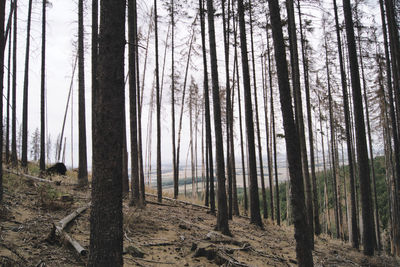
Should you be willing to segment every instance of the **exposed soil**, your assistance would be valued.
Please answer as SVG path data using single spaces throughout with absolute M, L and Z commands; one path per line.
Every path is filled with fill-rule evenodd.
M 271 221 L 265 220 L 263 230 L 250 224 L 246 217 L 236 217 L 229 223 L 233 237 L 224 236 L 214 231 L 216 219 L 206 208 L 164 198 L 162 204 L 157 203 L 155 196 L 147 195 L 148 203 L 144 209 L 128 207 L 128 198 L 124 202 L 124 266 L 296 266 L 295 245 L 292 227 L 274 225 Z M 55 177 L 52 181 L 61 181 L 61 186 L 54 183 L 45 183 L 25 177 L 4 173 L 5 196 L 4 203 L 0 207 L 0 266 L 86 266 L 87 256 L 80 256 L 72 247 L 58 239 L 52 242 L 49 238 L 53 225 L 74 211 L 90 202 L 90 191 L 76 189 L 72 178 Z M 382 255 L 367 257 L 344 242 L 323 236 L 315 238 L 314 266 L 400 266 L 400 260 Z M 85 248 L 89 249 L 89 208 L 66 227 L 65 231 Z

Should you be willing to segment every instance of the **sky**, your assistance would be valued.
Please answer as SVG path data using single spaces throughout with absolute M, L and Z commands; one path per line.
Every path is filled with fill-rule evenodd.
M 51 139 L 53 149 L 49 163 L 55 162 L 54 153 L 54 146 L 57 136 L 60 134 L 71 81 L 73 82 L 73 110 L 69 109 L 64 136 L 68 139 L 65 160 L 67 166 L 77 167 L 78 157 L 78 134 L 77 77 L 72 79 L 73 64 L 76 54 L 77 28 L 77 1 L 53 0 L 47 9 L 46 77 L 47 111 L 47 132 Z M 40 87 L 41 45 L 41 1 L 33 0 L 33 10 L 31 40 L 29 78 L 29 134 L 31 135 L 36 128 L 40 128 Z M 19 1 L 18 16 L 17 110 L 17 125 L 22 123 L 22 98 L 26 36 L 27 9 L 28 1 Z M 89 169 L 91 165 L 91 105 L 90 28 L 91 22 L 90 1 L 86 1 L 86 8 L 84 22 L 85 26 L 85 78 L 86 120 L 88 163 Z M 181 11 L 187 11 L 191 17 L 185 20 L 183 15 L 177 16 L 176 35 L 176 68 L 179 75 L 179 82 L 182 87 L 189 39 L 190 27 L 197 11 L 197 2 L 193 2 L 194 9 Z M 170 79 L 169 73 L 170 65 L 170 49 L 167 49 L 166 62 L 166 75 L 163 88 L 162 127 L 162 160 L 164 164 L 169 164 L 172 158 L 171 139 L 171 132 L 170 95 L 169 91 Z M 149 47 L 149 55 L 145 81 L 145 93 L 142 122 L 143 128 L 143 145 L 147 144 L 147 123 L 149 116 L 148 105 L 154 80 L 153 70 L 154 62 L 154 48 L 151 37 Z M 202 65 L 201 56 L 200 37 L 196 37 L 195 41 L 194 52 L 190 66 L 187 83 L 189 87 L 192 78 L 202 89 L 202 68 L 195 68 Z M 142 0 L 138 2 L 139 14 L 139 30 L 142 35 L 141 50 L 147 45 L 143 39 L 147 36 L 149 24 L 151 3 Z M 164 4 L 159 4 L 160 64 L 163 63 L 164 52 L 168 26 L 166 15 L 167 10 Z M 216 33 L 218 45 L 219 81 L 221 87 L 225 84 L 222 42 L 222 27 L 216 27 Z M 181 156 L 181 164 L 185 164 L 189 147 L 188 116 L 186 112 L 183 121 Z M 281 157 L 284 158 L 284 148 L 283 143 L 281 139 L 277 147 Z M 155 134 L 153 134 L 152 149 L 154 156 L 156 147 Z M 278 119 L 277 124 L 277 132 L 282 134 L 281 123 Z M 279 116 L 279 100 L 276 95 L 276 112 Z M 200 162 L 201 139 L 198 140 L 199 160 Z M 180 111 L 180 99 L 177 99 L 176 111 Z M 153 133 L 155 133 L 155 111 L 153 117 Z M 144 73 L 142 57 L 140 75 Z M 261 32 L 255 39 L 263 39 Z M 71 136 L 71 118 L 73 122 L 73 132 Z M 261 50 L 261 41 L 255 47 Z M 374 1 L 368 1 L 370 6 L 374 6 Z M 237 143 L 235 151 L 241 151 Z M 73 147 L 73 160 L 70 154 Z M 128 101 L 128 89 L 125 97 Z M 241 156 L 237 155 L 238 163 Z M 128 152 L 130 142 L 128 137 Z M 237 128 L 235 134 L 239 136 Z M 195 30 L 200 31 L 197 25 Z M 130 111 L 127 104 L 126 110 Z M 261 93 L 259 99 L 263 99 Z M 260 106 L 260 114 L 263 113 Z M 262 114 L 260 120 L 264 120 Z

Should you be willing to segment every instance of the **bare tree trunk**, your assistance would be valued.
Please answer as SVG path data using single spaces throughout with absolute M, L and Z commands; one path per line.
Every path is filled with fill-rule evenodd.
M 351 243 L 354 248 L 359 248 L 359 241 L 357 220 L 356 205 L 355 182 L 355 176 L 354 169 L 352 137 L 351 132 L 351 127 L 349 107 L 348 93 L 347 88 L 347 82 L 346 73 L 344 67 L 342 49 L 341 38 L 340 33 L 336 0 L 334 0 L 335 24 L 337 38 L 340 67 L 342 88 L 343 101 L 344 105 L 345 123 L 346 134 L 347 148 L 348 161 L 349 169 L 350 191 L 351 222 L 351 231 L 349 234 L 349 238 Z
M 244 94 L 245 104 L 245 116 L 247 136 L 247 143 L 249 162 L 250 191 L 250 209 L 251 215 L 250 219 L 251 223 L 262 227 L 262 222 L 260 214 L 259 202 L 258 185 L 257 177 L 256 158 L 255 152 L 254 131 L 253 116 L 251 95 L 250 76 L 248 62 L 248 57 L 245 25 L 243 0 L 238 0 L 238 11 L 239 21 L 240 37 L 241 51 L 243 79 Z
M 396 172 L 396 177 L 392 179 L 399 181 L 400 179 L 400 158 L 399 141 L 398 137 L 396 117 L 394 104 L 393 93 L 391 65 L 391 60 L 389 51 L 388 36 L 386 28 L 385 12 L 384 7 L 383 0 L 379 0 L 380 5 L 383 37 L 384 41 L 386 64 L 386 76 L 388 92 L 390 113 L 391 121 L 391 128 L 394 147 L 394 163 Z M 393 230 L 393 237 L 392 235 L 396 255 L 400 255 L 400 226 L 398 212 L 393 216 L 394 220 L 392 232 Z M 398 194 L 393 195 L 393 205 L 397 207 L 399 201 Z
M 298 129 L 300 138 L 300 145 L 302 161 L 302 168 L 304 177 L 306 194 L 307 216 L 309 235 L 309 239 L 311 248 L 314 249 L 314 240 L 313 209 L 311 181 L 309 173 L 306 144 L 305 139 L 304 121 L 303 114 L 300 80 L 299 64 L 297 42 L 296 28 L 295 21 L 293 0 L 287 0 L 286 4 L 288 15 L 288 27 L 290 48 L 293 90 L 295 111 L 296 125 Z
M 369 151 L 370 156 L 371 168 L 372 182 L 373 204 L 375 228 L 375 241 L 377 250 L 381 250 L 381 245 L 380 234 L 378 205 L 377 200 L 376 183 L 376 179 L 374 163 L 373 148 L 372 144 L 371 129 L 369 111 L 368 106 L 369 108 L 369 103 L 367 94 L 366 81 L 364 69 L 363 57 L 361 49 L 360 30 L 359 26 L 357 28 L 358 34 L 357 38 L 358 44 L 358 49 L 360 61 L 361 72 L 361 76 L 363 83 L 363 95 L 365 106 L 365 112 L 367 131 Z M 356 13 L 358 16 L 357 12 Z
M 189 94 L 190 92 L 189 101 L 189 111 L 190 131 L 190 142 L 192 145 L 190 146 L 191 162 L 192 190 L 192 196 L 193 200 L 196 196 L 195 191 L 195 170 L 194 155 L 194 151 L 193 140 L 194 142 L 193 135 L 193 100 L 194 94 L 192 85 L 191 83 Z
M 274 107 L 273 84 L 272 72 L 271 59 L 271 55 L 269 39 L 269 31 L 267 27 L 266 31 L 267 39 L 267 54 L 268 68 L 268 72 L 270 92 L 270 106 L 271 112 L 272 134 L 273 143 L 274 157 L 274 164 L 275 184 L 275 188 L 276 210 L 276 215 L 277 225 L 280 225 L 281 215 L 280 207 L 279 186 L 278 178 L 277 155 L 277 148 L 276 144 L 277 142 L 276 138 L 275 119 Z
M 331 138 L 330 143 L 331 167 L 332 179 L 334 195 L 334 211 L 335 225 L 336 229 L 335 236 L 336 238 L 340 238 L 340 231 L 339 210 L 339 206 L 340 204 L 338 199 L 337 184 L 337 179 L 336 156 L 334 152 L 335 150 L 334 146 L 335 134 L 333 108 L 331 89 L 331 85 L 330 74 L 328 54 L 327 41 L 325 36 L 325 64 L 327 75 L 328 96 L 329 108 L 329 112 L 330 134 Z
M 12 74 L 13 72 L 12 83 L 12 118 L 11 125 L 12 123 L 11 146 L 11 162 L 13 167 L 17 167 L 18 161 L 17 157 L 16 138 L 16 90 L 17 84 L 16 86 L 17 74 L 17 20 L 18 22 L 17 15 L 18 6 L 17 4 L 17 0 L 15 0 L 14 23 L 13 34 L 14 32 L 13 39 L 13 67 Z
M 157 196 L 158 202 L 162 202 L 162 188 L 161 165 L 161 110 L 160 91 L 159 70 L 159 66 L 158 43 L 158 25 L 157 4 L 157 0 L 154 0 L 154 8 L 155 30 L 155 49 L 156 71 L 155 69 L 156 75 L 156 98 L 157 120 Z
M 125 11 L 126 5 L 125 0 L 119 1 L 101 1 L 101 12 L 98 67 L 98 90 L 95 102 L 96 122 L 94 135 L 93 159 L 92 202 L 90 223 L 90 250 L 88 266 L 122 266 L 123 235 L 122 196 L 122 145 L 124 89 L 124 59 L 125 37 Z
M 87 163 L 87 155 L 86 138 L 85 97 L 85 89 L 84 66 L 84 35 L 83 12 L 83 0 L 79 0 L 78 13 L 78 64 L 79 98 L 78 103 L 79 137 L 79 158 L 78 181 L 79 186 L 85 186 L 88 184 Z
M 271 220 L 274 220 L 274 214 L 273 195 L 272 172 L 271 156 L 270 149 L 269 127 L 268 118 L 267 96 L 266 91 L 266 82 L 264 68 L 263 56 L 261 56 L 262 78 L 263 95 L 264 105 L 265 128 L 266 132 L 266 145 L 268 164 L 268 171 L 270 191 L 270 202 Z M 263 171 L 262 172 L 262 180 L 263 194 L 263 204 L 264 202 L 265 191 L 264 178 Z M 257 134 L 259 138 L 258 112 L 256 109 L 257 124 Z M 258 139 L 259 143 L 259 153 L 260 159 L 262 159 L 261 152 L 261 143 L 260 138 Z M 264 214 L 264 218 L 266 218 L 269 216 L 267 214 Z M 262 162 L 261 163 L 261 170 L 263 170 L 263 167 Z M 264 211 L 266 213 L 266 207 Z M 256 102 L 256 107 L 257 108 L 257 103 Z M 266 204 L 266 199 L 265 201 L 265 206 Z
M 174 178 L 178 181 L 179 180 L 179 173 L 180 153 L 180 147 L 181 141 L 182 125 L 183 117 L 185 100 L 188 71 L 189 71 L 189 66 L 191 54 L 193 48 L 194 36 L 194 30 L 191 35 L 190 40 L 189 49 L 186 63 L 184 80 L 182 96 L 181 107 L 179 120 L 178 133 L 178 140 L 176 155 L 176 166 L 178 177 L 178 178 Z M 192 26 L 194 25 L 197 19 L 197 14 L 192 24 Z
M 40 169 L 42 172 L 45 171 L 46 166 L 45 165 L 45 69 L 46 61 L 45 63 L 46 47 L 46 6 L 47 0 L 42 0 L 42 37 L 41 66 L 41 106 L 40 111 L 41 115 L 41 119 L 40 142 Z
M 145 191 L 144 172 L 143 160 L 142 137 L 142 105 L 143 99 L 144 81 L 142 88 L 142 94 L 141 96 L 140 91 L 139 58 L 139 52 L 138 37 L 137 39 L 138 33 L 138 21 L 137 8 L 135 8 L 134 13 L 134 25 L 135 37 L 136 61 L 136 78 L 137 100 L 138 114 L 137 118 L 138 132 L 138 147 L 139 169 L 139 176 L 140 198 L 141 204 L 145 205 Z
M 227 134 L 226 143 L 226 154 L 227 152 L 226 159 L 226 164 L 228 184 L 228 217 L 231 221 L 232 217 L 233 209 L 232 174 L 232 168 L 230 158 L 231 150 L 230 143 L 230 139 L 232 138 L 230 130 L 230 117 L 231 101 L 230 103 L 231 95 L 230 81 L 229 68 L 229 41 L 230 19 L 230 1 L 228 0 L 228 18 L 226 18 L 225 9 L 225 4 L 226 0 L 221 0 L 222 10 L 223 29 L 224 39 L 224 44 L 225 66 L 225 75 L 226 81 L 225 85 L 226 89 L 226 136 Z
M 317 186 L 315 170 L 315 163 L 313 133 L 312 121 L 311 108 L 309 76 L 309 61 L 307 56 L 306 45 L 306 39 L 303 32 L 302 20 L 301 13 L 300 0 L 297 0 L 298 4 L 297 6 L 298 8 L 299 21 L 301 40 L 301 47 L 303 63 L 304 85 L 305 86 L 306 100 L 307 115 L 309 144 L 310 156 L 311 171 L 312 191 L 313 215 L 314 233 L 318 236 L 321 232 L 320 224 L 319 219 L 319 208 L 317 192 Z
M 129 89 L 130 123 L 130 133 L 131 155 L 131 186 L 130 205 L 140 206 L 139 183 L 139 170 L 138 151 L 137 128 L 137 97 L 136 92 L 138 91 L 136 87 L 136 73 L 137 69 L 136 62 L 136 50 L 135 46 L 137 35 L 136 37 L 135 24 L 135 10 L 137 6 L 136 0 L 128 0 L 128 39 L 129 43 L 128 48 L 129 63 L 128 61 L 129 81 Z
M 174 0 L 171 0 L 170 4 L 171 6 L 171 24 L 172 28 L 171 39 L 171 113 L 172 121 L 171 119 L 172 127 L 172 139 L 173 161 L 173 166 L 174 188 L 174 198 L 177 199 L 179 191 L 179 178 L 177 166 L 176 161 L 176 155 L 175 120 L 175 54 L 174 50 L 175 42 L 175 35 L 174 4 Z
M 30 36 L 31 26 L 32 4 L 32 0 L 29 0 L 28 14 L 27 29 L 26 50 L 25 59 L 25 68 L 24 79 L 23 102 L 23 108 L 22 131 L 22 146 L 21 165 L 23 168 L 27 168 L 28 133 L 28 95 L 29 73 L 29 68 Z M 4 55 L 4 49 L 3 52 Z
M 289 166 L 291 190 L 290 202 L 293 209 L 293 213 L 296 245 L 296 256 L 298 261 L 298 265 L 302 267 L 313 266 L 313 261 L 309 238 L 309 231 L 307 221 L 303 179 L 301 154 L 300 149 L 300 138 L 295 125 L 294 116 L 292 106 L 292 97 L 290 91 L 290 87 L 288 73 L 288 65 L 286 59 L 285 44 L 282 31 L 279 4 L 278 0 L 268 0 L 271 19 L 271 23 L 274 43 L 275 56 L 280 94 L 280 98 L 286 142 L 286 150 Z
M 353 94 L 353 105 L 355 117 L 355 126 L 357 139 L 356 139 L 359 174 L 360 176 L 360 184 L 362 204 L 363 230 L 363 239 L 364 255 L 373 255 L 374 251 L 374 223 L 372 213 L 372 206 L 368 156 L 365 132 L 364 116 L 363 113 L 361 91 L 359 69 L 357 59 L 356 45 L 355 44 L 353 22 L 350 3 L 350 0 L 343 0 L 343 7 L 345 19 L 347 38 L 347 42 L 349 53 Z
M 207 154 L 209 173 L 209 199 L 210 203 L 211 213 L 215 214 L 215 202 L 214 183 L 213 160 L 212 146 L 211 129 L 210 109 L 209 98 L 208 70 L 207 63 L 207 59 L 205 37 L 205 23 L 204 12 L 205 14 L 204 5 L 204 0 L 199 0 L 200 18 L 202 46 L 203 65 L 204 85 L 203 84 L 204 90 L 205 116 L 206 128 L 206 145 L 208 153 Z M 207 196 L 206 198 L 206 206 L 207 204 Z
M 225 179 L 225 173 L 223 143 L 221 121 L 221 109 L 219 95 L 218 67 L 217 62 L 216 43 L 215 36 L 214 15 L 213 0 L 207 0 L 208 23 L 209 35 L 209 41 L 211 64 L 211 72 L 213 89 L 212 92 L 213 96 L 214 116 L 215 138 L 217 168 L 218 188 L 218 205 L 217 224 L 216 229 L 229 236 L 230 232 L 228 222 L 228 212 L 226 200 Z
M 97 75 L 98 63 L 98 33 L 99 29 L 98 25 L 99 11 L 99 4 L 98 0 L 92 0 L 92 24 L 91 47 L 91 65 L 92 71 L 91 75 L 92 83 L 92 105 L 91 109 L 92 121 L 92 136 L 95 135 L 96 127 L 95 128 L 96 122 L 96 113 L 95 111 L 98 88 L 98 79 Z M 92 138 L 92 149 L 94 146 L 94 141 Z M 92 159 L 92 167 L 93 165 L 93 157 Z
M 233 29 L 234 27 L 234 38 L 235 42 L 234 49 L 234 59 L 236 63 L 235 68 L 237 81 L 238 103 L 239 111 L 240 141 L 241 153 L 242 171 L 243 183 L 244 197 L 243 195 L 244 200 L 244 204 L 245 214 L 247 214 L 248 208 L 248 198 L 246 184 L 245 160 L 244 147 L 244 143 L 242 121 L 241 99 L 240 90 L 240 83 L 238 57 L 237 49 L 238 45 L 237 40 L 237 22 L 235 25 L 235 16 L 233 16 L 234 24 Z
M 4 87 L 4 59 L 5 45 L 6 45 L 4 32 L 5 14 L 5 1 L 0 2 L 0 92 L 1 96 L 3 95 Z M 3 101 L 3 97 L 1 97 L 0 102 L 0 138 L 1 142 L 0 149 L 0 155 L 3 155 Z M 3 156 L 1 156 L 0 159 L 0 203 L 2 203 L 3 199 Z
M 7 68 L 8 66 L 7 75 L 7 93 L 6 114 L 6 118 L 7 116 L 6 123 L 6 130 L 5 151 L 5 163 L 9 165 L 10 157 L 10 146 L 9 141 L 10 141 L 9 137 L 10 123 L 10 103 L 11 77 L 11 67 L 12 47 L 12 42 L 11 38 L 12 32 L 11 30 L 9 31 L 10 41 L 8 47 L 8 61 Z M 11 26 L 11 21 L 10 24 Z

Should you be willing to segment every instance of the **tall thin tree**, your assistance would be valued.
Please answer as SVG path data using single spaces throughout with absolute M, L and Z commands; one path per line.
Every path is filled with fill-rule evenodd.
M 5 1 L 0 2 L 0 95 L 2 96 L 3 95 L 4 83 L 4 62 L 5 38 L 4 34 L 5 12 Z M 0 155 L 2 155 L 3 155 L 3 97 L 1 97 L 0 101 L 0 139 L 2 143 L 1 142 L 0 149 Z M 2 168 L 3 161 L 3 157 L 1 156 L 0 159 L 0 203 L 2 202 L 3 198 L 3 166 Z
M 313 209 L 312 194 L 311 181 L 309 173 L 309 169 L 305 136 L 303 112 L 300 80 L 299 61 L 297 39 L 297 32 L 294 13 L 294 0 L 287 0 L 286 4 L 288 16 L 288 24 L 289 40 L 291 60 L 291 75 L 292 77 L 295 112 L 296 124 L 299 133 L 303 175 L 305 183 L 307 212 L 308 232 L 311 249 L 314 249 L 314 240 Z
M 357 60 L 357 54 L 354 33 L 354 27 L 350 2 L 350 0 L 343 0 L 343 7 L 346 27 L 347 43 L 349 54 L 351 77 L 353 96 L 353 103 L 356 137 L 356 143 L 360 184 L 363 225 L 363 239 L 364 255 L 373 255 L 374 251 L 374 225 L 372 209 L 371 190 L 369 168 L 367 145 L 366 139 L 364 118 L 362 102 L 359 68 Z
M 12 119 L 11 123 L 12 127 L 11 142 L 11 162 L 14 167 L 16 167 L 18 162 L 17 161 L 17 151 L 16 128 L 16 99 L 17 83 L 16 85 L 17 79 L 17 21 L 18 21 L 17 17 L 17 13 L 18 7 L 17 0 L 15 0 L 14 5 L 15 3 L 15 8 L 13 20 L 13 67 L 12 74 L 13 72 L 12 79 Z
M 156 65 L 155 70 L 156 74 L 156 93 L 157 127 L 157 196 L 158 202 L 162 202 L 162 183 L 161 178 L 162 180 L 161 173 L 161 116 L 160 112 L 161 112 L 160 89 L 159 68 L 159 64 L 158 41 L 158 25 L 157 4 L 157 0 L 154 0 L 154 11 L 155 33 L 155 55 Z
M 312 187 L 313 218 L 314 232 L 318 236 L 321 232 L 319 218 L 319 208 L 317 190 L 317 186 L 315 168 L 314 142 L 312 122 L 311 107 L 310 93 L 309 70 L 309 62 L 307 52 L 305 32 L 304 34 L 300 0 L 298 0 L 297 3 L 298 12 L 299 20 L 300 36 L 303 66 L 304 85 L 305 89 L 306 97 L 307 121 L 308 125 L 309 149 L 310 153 L 311 175 Z
M 135 32 L 135 18 L 136 0 L 128 0 L 128 38 L 129 44 L 128 48 L 129 58 L 129 89 L 130 123 L 130 133 L 131 155 L 131 194 L 130 205 L 139 205 L 139 171 L 137 129 L 137 98 L 136 91 L 137 93 L 136 82 L 136 52 L 135 43 L 136 39 Z
M 171 12 L 170 10 L 171 18 L 171 74 L 171 110 L 172 138 L 173 166 L 174 188 L 174 199 L 178 198 L 179 188 L 178 172 L 176 162 L 176 148 L 175 125 L 175 51 L 174 53 L 175 47 L 175 17 L 174 19 L 175 7 L 174 0 L 171 0 L 170 4 Z M 200 26 L 203 27 L 203 25 Z
M 212 0 L 207 0 L 208 27 L 209 37 L 209 42 L 211 66 L 212 88 L 214 115 L 214 128 L 215 136 L 216 156 L 217 168 L 218 190 L 217 196 L 218 202 L 217 224 L 216 228 L 224 234 L 230 235 L 230 232 L 228 222 L 228 210 L 226 200 L 227 200 L 225 186 L 225 170 L 224 157 L 223 144 L 221 120 L 221 110 L 219 88 L 218 70 L 216 46 L 215 28 L 214 19 L 214 9 Z
M 255 224 L 262 227 L 262 222 L 260 214 L 259 203 L 259 198 L 257 177 L 256 160 L 255 150 L 254 133 L 253 116 L 251 95 L 250 78 L 247 47 L 245 23 L 244 8 L 243 0 L 238 0 L 238 14 L 239 18 L 240 40 L 241 47 L 242 69 L 244 93 L 245 107 L 245 118 L 247 134 L 247 149 L 249 161 L 249 178 L 250 183 L 249 187 L 250 195 L 250 211 L 251 215 L 250 219 L 251 223 Z
M 199 0 L 200 17 L 201 33 L 202 48 L 203 64 L 203 76 L 204 74 L 203 81 L 204 81 L 203 86 L 204 92 L 205 118 L 206 126 L 205 124 L 206 137 L 207 157 L 208 161 L 209 177 L 209 199 L 211 212 L 215 214 L 215 204 L 214 181 L 213 154 L 211 132 L 210 106 L 209 99 L 209 83 L 208 76 L 207 57 L 206 53 L 205 32 L 205 19 L 204 0 Z M 206 204 L 207 206 L 207 199 Z
M 124 96 L 124 59 L 125 37 L 125 11 L 126 5 L 125 0 L 117 1 L 100 1 L 100 7 L 101 13 L 99 43 L 99 52 L 97 73 L 98 81 L 98 90 L 96 94 L 95 107 L 96 117 L 95 126 L 96 130 L 93 136 L 93 166 L 92 197 L 90 233 L 90 250 L 88 266 L 123 266 L 122 252 L 123 248 L 122 191 L 122 149 L 123 125 L 122 121 Z
M 347 85 L 347 80 L 346 73 L 344 67 L 341 39 L 340 30 L 336 0 L 333 0 L 335 17 L 335 28 L 337 37 L 340 68 L 343 102 L 344 106 L 345 124 L 346 136 L 349 171 L 350 193 L 350 198 L 351 228 L 351 233 L 349 233 L 350 241 L 354 248 L 358 248 L 359 246 L 358 227 L 357 223 L 356 206 L 355 183 L 355 178 L 353 156 L 353 150 L 350 119 L 349 104 Z
M 96 122 L 95 123 L 96 117 L 96 113 L 94 108 L 96 105 L 95 100 L 97 99 L 96 95 L 98 90 L 98 79 L 97 75 L 98 57 L 98 26 L 99 8 L 98 4 L 99 4 L 98 0 L 92 0 L 92 24 L 91 47 L 91 68 L 92 73 L 91 77 L 92 81 L 92 110 L 91 108 L 92 114 L 92 134 L 94 134 Z M 93 141 L 94 141 L 92 138 L 92 147 L 94 146 Z M 93 167 L 93 162 L 92 165 Z
M 21 166 L 25 168 L 27 165 L 27 161 L 28 139 L 28 95 L 29 73 L 29 67 L 30 35 L 31 26 L 32 4 L 32 0 L 29 0 L 28 12 L 27 29 L 26 45 L 25 64 L 24 82 L 23 97 L 23 108 L 22 131 L 22 149 L 21 162 Z
M 79 0 L 78 5 L 78 97 L 78 113 L 79 135 L 79 159 L 78 178 L 78 182 L 79 186 L 86 186 L 88 183 L 87 162 L 86 129 L 86 123 L 85 100 L 85 86 L 84 63 L 84 37 L 83 4 L 83 0 Z
M 40 169 L 43 173 L 46 167 L 45 164 L 45 88 L 46 54 L 46 6 L 47 0 L 42 0 L 42 40 L 41 63 L 41 93 L 40 98 L 41 102 L 40 107 L 40 134 Z
M 296 246 L 296 253 L 299 266 L 313 266 L 313 260 L 311 250 L 309 243 L 308 229 L 306 213 L 306 207 L 304 197 L 304 185 L 303 180 L 299 136 L 295 126 L 288 73 L 288 65 L 286 59 L 285 44 L 282 31 L 279 3 L 278 0 L 268 0 L 270 13 L 274 45 L 275 58 L 277 69 L 280 94 L 280 99 L 283 118 L 283 122 L 285 133 L 286 149 L 289 166 L 291 193 L 290 200 L 294 219 Z

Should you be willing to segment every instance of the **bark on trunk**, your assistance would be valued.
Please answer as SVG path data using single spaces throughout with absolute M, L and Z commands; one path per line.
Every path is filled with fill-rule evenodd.
M 347 38 L 347 42 L 349 53 L 351 76 L 353 95 L 353 105 L 355 119 L 356 139 L 356 143 L 359 173 L 362 204 L 363 232 L 363 237 L 364 255 L 373 255 L 374 251 L 374 224 L 372 210 L 371 190 L 370 181 L 368 156 L 365 129 L 361 92 L 359 69 L 357 59 L 357 55 L 354 34 L 353 22 L 351 9 L 350 0 L 343 0 L 343 7 L 345 19 Z
M 29 0 L 28 12 L 27 31 L 26 43 L 25 66 L 24 80 L 23 99 L 23 107 L 22 130 L 22 146 L 21 165 L 23 168 L 27 168 L 28 133 L 28 96 L 29 74 L 29 68 L 30 36 L 31 25 L 32 5 L 32 0 Z M 3 56 L 4 54 L 4 48 L 3 50 Z M 4 32 L 3 35 L 4 37 Z
M 209 41 L 211 64 L 211 68 L 212 84 L 213 88 L 212 92 L 213 96 L 214 116 L 215 138 L 217 168 L 218 188 L 218 205 L 217 224 L 216 228 L 224 234 L 230 235 L 230 232 L 228 222 L 228 212 L 226 200 L 225 179 L 225 170 L 222 133 L 221 120 L 221 109 L 219 96 L 218 71 L 216 47 L 214 19 L 214 15 L 213 0 L 207 0 L 208 23 L 209 35 Z
M 291 193 L 290 201 L 293 209 L 293 215 L 295 227 L 296 250 L 296 254 L 299 266 L 313 266 L 313 260 L 309 241 L 307 220 L 305 207 L 304 188 L 300 149 L 300 142 L 298 133 L 296 130 L 293 113 L 288 72 L 288 67 L 286 59 L 285 45 L 282 31 L 279 4 L 278 0 L 268 0 L 270 13 L 275 52 L 275 57 L 277 69 L 280 94 L 280 98 L 285 134 L 286 146 L 286 150 L 289 166 L 290 175 Z
M 123 261 L 122 255 L 123 245 L 122 194 L 122 137 L 123 125 L 122 121 L 124 97 L 124 67 L 125 29 L 125 12 L 126 4 L 124 0 L 118 1 L 101 1 L 101 12 L 98 67 L 98 90 L 95 102 L 96 122 L 94 135 L 93 160 L 92 199 L 90 234 L 90 250 L 88 266 L 123 266 Z

